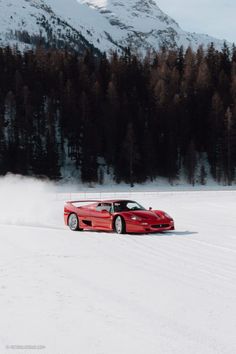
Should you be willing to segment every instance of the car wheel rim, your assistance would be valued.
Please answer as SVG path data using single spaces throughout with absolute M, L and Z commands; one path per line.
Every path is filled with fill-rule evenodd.
M 120 217 L 117 217 L 115 223 L 115 225 L 117 233 L 121 233 L 122 231 L 122 221 Z
M 76 229 L 78 225 L 78 221 L 76 215 L 74 215 L 74 214 L 70 216 L 69 221 L 69 226 L 72 230 L 76 230 Z

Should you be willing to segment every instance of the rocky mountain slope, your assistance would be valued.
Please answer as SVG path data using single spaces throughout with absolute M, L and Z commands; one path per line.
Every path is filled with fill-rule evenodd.
M 74 47 L 79 51 L 91 45 L 97 48 L 101 51 L 120 50 L 128 46 L 134 51 L 144 52 L 148 49 L 157 49 L 164 45 L 174 49 L 182 45 L 186 48 L 190 45 L 194 50 L 201 44 L 207 47 L 212 41 L 219 50 L 222 46 L 223 42 L 207 35 L 184 32 L 176 22 L 162 11 L 154 0 L 39 0 L 0 0 L 0 45 L 19 43 L 30 45 L 40 40 L 58 47 L 68 45 Z
M 63 47 L 67 46 L 73 48 L 79 52 L 83 52 L 87 48 L 91 48 L 92 46 L 81 34 L 79 30 L 75 28 L 61 16 L 44 0 L 0 0 L 0 46 L 4 47 L 8 45 L 12 46 L 17 45 L 21 49 L 30 48 L 40 43 L 48 46 Z

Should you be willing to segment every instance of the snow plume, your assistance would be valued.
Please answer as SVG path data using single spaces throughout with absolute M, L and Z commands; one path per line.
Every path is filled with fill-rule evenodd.
M 56 186 L 51 182 L 34 178 L 10 174 L 0 178 L 0 224 L 25 225 L 39 227 L 62 227 L 63 217 L 62 211 L 63 203 L 60 206 L 56 201 Z

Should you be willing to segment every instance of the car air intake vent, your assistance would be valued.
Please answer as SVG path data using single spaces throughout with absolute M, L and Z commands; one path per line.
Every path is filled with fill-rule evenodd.
M 84 224 L 88 226 L 92 226 L 92 222 L 88 220 L 82 220 Z
M 150 227 L 158 229 L 161 228 L 169 227 L 171 225 L 167 224 L 161 224 L 157 225 L 153 225 Z

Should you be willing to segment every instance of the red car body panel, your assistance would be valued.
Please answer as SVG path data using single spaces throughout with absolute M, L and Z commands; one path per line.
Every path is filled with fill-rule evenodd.
M 79 228 L 89 230 L 110 231 L 114 231 L 114 221 L 117 216 L 121 216 L 125 222 L 126 233 L 147 233 L 167 231 L 175 229 L 173 219 L 163 211 L 159 210 L 143 210 L 113 211 L 100 210 L 100 205 L 107 204 L 113 205 L 118 202 L 127 202 L 127 200 L 122 200 L 117 200 L 81 201 L 69 201 L 65 203 L 64 210 L 64 221 L 67 226 L 68 224 L 68 218 L 73 213 L 77 215 L 79 222 Z M 85 202 L 90 204 L 76 206 L 75 204 Z

